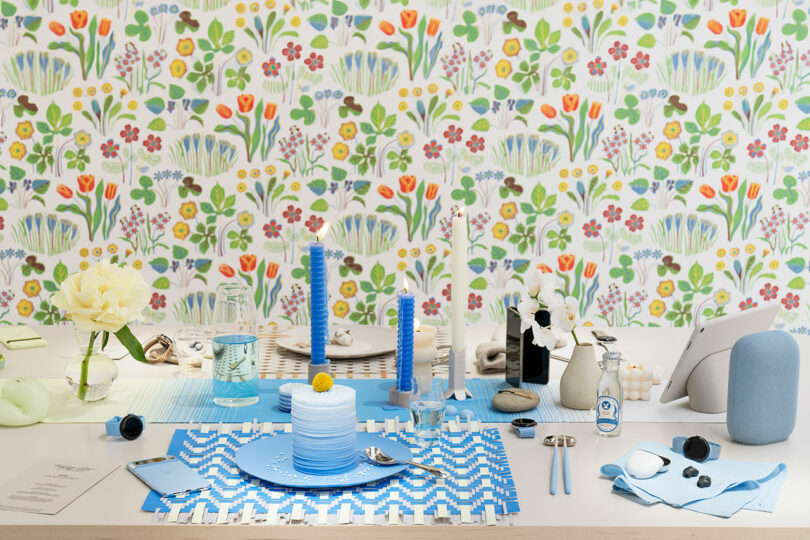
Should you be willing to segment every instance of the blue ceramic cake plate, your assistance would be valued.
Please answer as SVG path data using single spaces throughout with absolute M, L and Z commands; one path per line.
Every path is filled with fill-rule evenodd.
M 373 433 L 359 433 L 357 435 L 358 463 L 354 469 L 340 474 L 320 475 L 313 475 L 300 472 L 294 468 L 292 454 L 292 434 L 281 434 L 263 437 L 245 445 L 235 452 L 236 465 L 244 472 L 260 479 L 282 486 L 297 488 L 336 488 L 360 485 L 377 481 L 399 473 L 408 467 L 404 464 L 387 466 L 377 465 L 368 461 L 361 453 L 365 447 L 376 446 L 397 460 L 412 460 L 412 452 L 405 444 Z

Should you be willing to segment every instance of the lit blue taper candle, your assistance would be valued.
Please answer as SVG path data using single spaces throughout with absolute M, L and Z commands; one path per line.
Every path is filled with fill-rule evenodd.
M 311 364 L 320 365 L 327 363 L 325 350 L 328 339 L 328 302 L 325 252 L 324 245 L 319 241 L 310 243 L 310 320 Z M 318 240 L 322 239 L 327 227 L 325 225 L 318 234 Z
M 414 294 L 407 292 L 407 281 L 405 291 L 401 292 L 398 297 L 398 335 L 397 358 L 397 390 L 401 392 L 412 392 L 413 362 L 414 332 L 414 313 L 415 299 Z

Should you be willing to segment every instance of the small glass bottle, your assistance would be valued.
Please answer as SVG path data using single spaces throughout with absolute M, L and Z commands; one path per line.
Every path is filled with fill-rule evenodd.
M 622 426 L 622 414 L 623 392 L 619 374 L 619 367 L 621 360 L 621 353 L 613 351 L 603 353 L 602 366 L 602 374 L 598 384 L 596 407 L 596 419 L 597 435 L 601 436 L 612 437 L 620 435 Z

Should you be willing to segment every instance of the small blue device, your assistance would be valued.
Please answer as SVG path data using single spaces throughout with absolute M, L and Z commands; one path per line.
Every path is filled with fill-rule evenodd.
M 800 351 L 795 339 L 789 333 L 777 330 L 749 334 L 739 339 L 733 345 L 730 356 L 727 404 L 727 429 L 733 440 L 744 444 L 759 445 L 773 443 L 787 439 L 795 427 L 798 403 Z
M 161 457 L 127 463 L 127 469 L 131 472 L 148 486 L 163 496 L 199 491 L 210 488 L 210 483 L 187 465 L 175 457 L 170 455 Z

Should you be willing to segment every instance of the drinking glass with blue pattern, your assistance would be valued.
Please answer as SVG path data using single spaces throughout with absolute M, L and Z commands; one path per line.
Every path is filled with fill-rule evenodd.
M 259 357 L 257 327 L 257 313 L 251 289 L 240 284 L 222 284 L 218 286 L 214 310 L 213 367 L 213 387 L 214 401 L 218 406 L 237 407 L 253 405 L 259 401 L 258 380 L 258 363 Z

